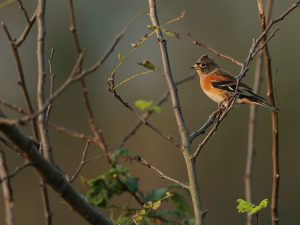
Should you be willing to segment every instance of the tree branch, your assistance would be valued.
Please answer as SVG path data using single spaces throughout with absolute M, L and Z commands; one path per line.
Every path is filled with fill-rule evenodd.
M 187 33 L 187 36 L 191 39 L 193 44 L 200 46 L 213 52 L 215 55 L 225 59 L 241 67 L 243 66 L 243 64 L 237 60 L 229 56 L 222 53 L 221 53 L 213 48 L 204 44 L 199 42 L 198 40 L 193 39 L 193 38 L 190 33 Z
M 0 143 L 0 181 L 2 181 L 2 185 L 4 201 L 5 210 L 6 222 L 7 225 L 15 225 L 14 203 L 13 192 L 9 177 L 7 178 L 9 173 L 8 172 L 8 171 L 4 154 L 4 149 L 3 151 L 2 147 Z
M 42 152 L 47 160 L 53 163 L 52 149 L 48 132 L 47 123 L 46 113 L 43 109 L 46 101 L 45 85 L 46 79 L 46 75 L 45 44 L 45 37 L 46 33 L 45 18 L 45 14 L 46 0 L 40 0 L 38 1 L 37 24 L 37 63 L 38 71 L 37 94 L 37 103 L 38 109 L 41 113 L 38 116 L 38 125 L 39 131 L 42 147 Z
M 37 171 L 47 182 L 53 189 L 56 192 L 69 204 L 69 206 L 91 224 L 96 225 L 114 225 L 106 217 L 96 211 L 96 209 L 89 204 L 71 185 L 65 178 L 63 174 L 52 164 L 43 158 L 39 153 L 33 141 L 19 132 L 20 131 L 13 126 L 11 126 L 4 124 L 0 124 L 0 130 L 16 145 L 17 145 L 24 156 L 32 165 Z M 4 115 L 0 110 L 0 117 L 4 117 Z
M 272 225 L 278 225 L 279 223 L 278 207 L 279 185 L 279 179 L 280 177 L 279 168 L 279 117 L 278 112 L 273 111 L 272 114 L 272 155 L 273 171 L 272 194 L 271 212 L 272 220 Z M 272 73 L 271 58 L 267 44 L 266 44 L 263 49 L 264 62 L 266 68 L 265 73 L 267 84 L 267 95 L 271 104 L 276 105 L 275 97 L 273 91 L 274 93 L 274 87 Z M 267 29 L 266 24 L 262 1 L 261 0 L 257 0 L 258 8 L 261 21 L 261 30 L 264 31 Z M 293 9 L 293 5 L 290 9 L 279 18 L 274 22 L 283 20 L 286 15 Z M 265 42 L 267 41 L 267 37 L 265 36 L 261 39 Z M 294 7 L 299 6 L 300 0 L 298 3 L 294 3 Z M 272 24 L 273 20 L 269 23 Z
M 166 175 L 159 169 L 151 165 L 150 163 L 140 156 L 136 156 L 134 157 L 130 157 L 130 159 L 132 159 L 144 166 L 145 166 L 151 169 L 156 172 L 159 176 L 160 178 L 168 180 L 176 184 L 177 184 L 183 188 L 187 190 L 189 190 L 189 186 L 173 178 Z
M 120 148 L 124 146 L 127 141 L 132 137 L 143 124 L 143 121 L 140 120 L 134 125 L 133 126 L 122 139 L 118 147 Z M 192 73 L 180 80 L 175 82 L 176 86 L 179 86 L 195 78 L 195 72 Z M 170 95 L 170 93 L 168 90 L 157 102 L 155 105 L 160 106 L 167 101 Z M 148 120 L 154 113 L 154 111 L 148 111 L 141 116 L 146 120 Z
M 203 210 L 203 206 L 201 202 L 200 195 L 199 185 L 194 162 L 192 159 L 192 152 L 191 150 L 189 133 L 187 128 L 183 117 L 179 100 L 175 83 L 172 75 L 167 48 L 167 42 L 163 35 L 162 31 L 160 29 L 156 29 L 157 38 L 160 49 L 163 66 L 164 75 L 170 94 L 172 104 L 175 116 L 178 129 L 181 139 L 182 147 L 181 151 L 185 160 L 186 165 L 188 174 L 189 185 L 191 197 L 193 205 L 195 220 L 195 225 L 203 225 L 204 221 L 205 211 Z M 159 25 L 156 8 L 156 4 L 155 0 L 148 0 L 149 8 L 149 16 L 153 27 L 159 27 Z

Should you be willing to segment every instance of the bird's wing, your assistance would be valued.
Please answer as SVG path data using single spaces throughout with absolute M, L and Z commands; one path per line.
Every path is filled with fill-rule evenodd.
M 228 72 L 224 71 L 220 71 L 221 73 L 220 78 L 222 75 L 222 81 L 213 81 L 212 84 L 213 87 L 217 88 L 230 92 L 235 92 L 236 88 L 237 82 L 236 78 L 229 74 Z M 240 97 L 247 97 L 245 98 L 253 97 L 261 100 L 265 100 L 264 98 L 258 95 L 253 92 L 252 88 L 251 88 L 245 84 L 240 82 L 237 90 Z

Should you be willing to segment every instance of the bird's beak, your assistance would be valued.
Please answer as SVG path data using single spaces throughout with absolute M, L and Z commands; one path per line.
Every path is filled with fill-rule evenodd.
M 191 69 L 195 69 L 196 68 L 196 64 L 195 64 L 191 66 Z

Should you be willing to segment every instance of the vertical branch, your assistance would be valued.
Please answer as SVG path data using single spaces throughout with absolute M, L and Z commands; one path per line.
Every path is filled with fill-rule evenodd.
M 272 225 L 279 225 L 278 206 L 279 182 L 280 175 L 279 172 L 279 130 L 278 121 L 279 119 L 278 112 L 273 111 L 272 114 L 272 156 L 273 170 L 272 193 L 272 203 L 271 207 Z M 269 100 L 272 105 L 276 105 L 274 93 L 274 88 L 272 74 L 271 59 L 267 43 L 263 48 L 264 57 L 264 61 L 266 69 L 266 75 L 265 73 L 267 84 L 267 95 Z M 257 0 L 261 22 L 261 28 L 262 32 L 266 30 L 266 22 L 261 0 Z M 264 42 L 268 39 L 265 35 L 262 40 Z
M 8 170 L 6 164 L 6 162 L 4 154 L 4 149 L 3 151 L 1 144 L 0 147 L 0 180 L 2 180 L 2 185 L 4 201 L 5 209 L 6 221 L 6 225 L 15 225 L 14 206 L 13 192 L 12 187 L 10 182 L 10 178 L 4 179 L 2 178 L 5 178 L 9 176 Z
M 160 49 L 163 66 L 164 76 L 170 92 L 170 96 L 179 132 L 181 138 L 182 146 L 181 150 L 186 164 L 189 182 L 189 187 L 194 210 L 195 222 L 196 225 L 200 225 L 204 224 L 204 218 L 205 214 L 203 208 L 200 197 L 200 193 L 197 175 L 196 173 L 195 162 L 193 159 L 192 154 L 189 134 L 186 126 L 184 121 L 178 96 L 176 87 L 171 71 L 169 58 L 167 48 L 167 43 L 166 39 L 164 39 L 162 31 L 160 29 L 156 29 L 157 36 L 158 42 Z M 148 0 L 150 13 L 149 13 L 150 19 L 153 27 L 159 28 L 159 23 L 156 10 L 156 0 Z
M 253 166 L 255 155 L 255 151 L 256 139 L 255 135 L 257 122 L 257 105 L 251 105 L 249 112 L 248 133 L 248 137 L 247 154 L 244 179 L 245 191 L 245 198 L 248 202 L 252 202 L 252 176 Z M 256 66 L 253 87 L 253 91 L 258 94 L 261 86 L 262 76 L 263 55 L 260 53 L 256 60 Z M 267 7 L 265 19 L 267 22 L 269 22 L 273 5 L 273 0 L 268 0 L 266 4 L 266 9 Z M 261 28 L 261 32 L 264 32 L 262 24 L 264 23 L 263 8 L 261 1 L 257 1 L 258 6 L 258 10 L 260 18 Z M 253 216 L 247 216 L 246 225 L 251 225 L 253 222 Z
M 25 102 L 27 112 L 31 115 L 35 112 L 34 111 L 26 83 L 22 64 L 18 49 L 18 45 L 16 44 L 9 31 L 5 23 L 2 22 L 1 24 L 3 28 L 10 43 L 12 51 L 14 56 L 14 60 L 16 64 L 17 72 L 17 79 L 18 79 L 17 83 L 19 86 Z M 34 138 L 38 139 L 38 130 L 36 118 L 33 118 L 31 121 L 32 129 L 32 133 L 34 137 Z
M 46 33 L 45 20 L 45 12 L 46 0 L 38 0 L 37 13 L 37 50 L 36 54 L 37 54 L 38 73 L 37 94 L 37 103 L 38 111 L 42 111 L 38 116 L 38 123 L 39 133 L 41 144 L 42 149 L 41 150 L 42 154 L 44 155 L 46 159 L 53 163 L 52 151 L 48 132 L 47 123 L 47 112 L 43 110 L 46 99 L 45 88 L 46 73 L 45 48 L 45 37 Z M 40 188 L 42 197 L 45 216 L 46 222 L 47 225 L 52 225 L 52 216 L 47 188 L 45 180 L 41 176 L 40 181 Z
M 43 110 L 44 104 L 46 100 L 45 88 L 46 74 L 45 45 L 45 37 L 46 33 L 45 20 L 45 12 L 46 0 L 40 0 L 38 1 L 37 24 L 37 53 L 36 51 L 37 57 L 38 74 L 37 93 L 37 101 L 38 111 L 42 112 L 38 115 L 38 123 L 39 131 L 42 147 L 42 151 L 46 159 L 53 163 L 53 159 L 51 146 L 48 132 L 46 116 L 46 112 Z
M 247 153 L 245 171 L 244 179 L 245 197 L 246 201 L 251 202 L 252 202 L 252 175 L 255 152 L 256 136 L 255 136 L 257 120 L 256 115 L 257 117 L 257 106 L 255 105 L 251 105 L 250 108 L 249 112 L 248 129 L 248 136 Z M 261 54 L 257 57 L 256 62 L 256 64 L 254 80 L 253 87 L 253 92 L 258 94 L 258 93 L 260 89 L 262 76 L 262 54 Z M 253 220 L 252 216 L 247 216 L 246 225 L 251 225 L 253 221 Z

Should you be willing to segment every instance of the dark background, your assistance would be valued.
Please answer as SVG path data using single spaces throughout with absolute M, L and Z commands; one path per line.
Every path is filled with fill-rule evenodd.
M 185 9 L 186 15 L 184 19 L 168 27 L 181 34 L 180 40 L 168 38 L 168 47 L 173 75 L 178 80 L 192 72 L 190 67 L 200 55 L 210 52 L 192 44 L 185 33 L 189 32 L 198 40 L 241 61 L 247 56 L 253 38 L 259 36 L 259 22 L 256 1 L 238 0 L 216 1 L 191 1 L 166 0 L 158 2 L 158 14 L 161 24 L 175 18 Z M 300 33 L 299 27 L 300 11 L 297 9 L 279 24 L 280 29 L 270 44 L 273 72 L 278 68 L 276 83 L 280 114 L 280 165 L 281 175 L 279 205 L 281 224 L 290 225 L 299 224 L 299 163 L 299 98 L 300 71 L 299 67 Z M 237 213 L 236 206 L 236 199 L 243 198 L 243 179 L 246 155 L 248 112 L 248 106 L 241 106 L 230 113 L 201 153 L 197 163 L 202 197 L 208 211 L 207 224 L 244 224 L 244 216 Z M 147 1 L 133 0 L 122 0 L 82 1 L 74 0 L 79 38 L 83 48 L 87 50 L 86 60 L 84 66 L 88 66 L 101 57 L 114 38 L 135 15 L 143 9 L 147 9 Z M 136 121 L 135 117 L 108 93 L 105 79 L 111 72 L 119 53 L 125 54 L 132 49 L 130 44 L 135 42 L 148 31 L 145 26 L 151 23 L 145 13 L 128 31 L 109 60 L 96 72 L 86 78 L 98 126 L 103 130 L 105 139 L 111 150 L 117 145 L 123 136 Z M 119 81 L 143 70 L 137 63 L 147 58 L 159 69 L 155 72 L 133 80 L 119 89 L 120 94 L 131 104 L 137 99 L 156 100 L 168 89 L 162 76 L 159 49 L 154 37 L 145 43 L 122 67 L 116 75 Z M 56 50 L 53 65 L 56 74 L 55 87 L 62 83 L 74 65 L 76 57 L 75 47 L 69 29 L 69 19 L 67 1 L 52 0 L 47 3 L 46 19 L 47 23 L 46 50 L 49 57 L 51 47 Z M 182 181 L 186 181 L 186 171 L 183 159 L 179 151 L 168 142 L 144 126 L 126 145 L 131 151 L 139 154 L 167 174 Z M 265 198 L 271 198 L 272 165 L 271 160 L 271 113 L 263 108 L 258 108 L 257 145 L 253 182 L 253 201 L 258 202 Z M 43 224 L 42 204 L 39 194 L 38 178 L 32 169 L 26 169 L 13 179 L 17 224 Z M 78 83 L 69 88 L 54 102 L 51 121 L 68 128 L 88 133 L 88 123 Z M 198 87 L 198 78 L 179 87 L 179 96 L 188 128 L 192 131 L 200 127 L 207 119 L 209 115 L 217 106 L 207 98 Z M 24 108 L 23 100 L 16 82 L 16 70 L 10 46 L 2 29 L 0 35 L 0 97 Z M 67 174 L 73 174 L 79 164 L 85 143 L 51 130 L 51 137 L 54 149 L 55 160 Z M 35 45 L 36 25 L 20 51 L 25 73 L 32 99 L 34 99 L 37 73 L 36 68 Z M 50 190 L 52 208 L 54 215 L 54 224 L 87 224 L 84 220 L 71 211 L 65 203 Z M 0 20 L 5 22 L 13 36 L 18 36 L 23 29 L 25 22 L 22 12 L 18 9 L 17 3 L 13 3 L 0 10 Z M 141 189 L 145 191 L 155 188 L 163 187 L 171 183 L 161 179 L 152 171 L 134 163 L 131 166 L 133 174 L 140 177 Z M 179 140 L 177 129 L 170 102 L 163 105 L 161 114 L 152 117 L 150 121 Z M 85 166 L 81 175 L 87 179 L 100 175 L 108 166 L 104 158 L 93 161 Z M 293 1 L 287 0 L 274 2 L 273 18 L 278 16 L 290 6 Z M 11 171 L 23 162 L 16 154 L 8 150 L 6 153 Z M 219 58 L 216 60 L 227 70 L 234 74 L 240 72 L 238 67 Z M 261 213 L 261 224 L 270 224 L 270 207 Z M 114 199 L 115 204 L 135 202 L 130 196 Z M 25 6 L 31 14 L 35 6 L 35 1 L 24 1 Z M 0 224 L 4 223 L 3 199 L 0 195 Z M 244 82 L 252 84 L 254 63 Z M 76 185 L 77 189 L 84 194 L 88 189 L 77 180 Z M 100 152 L 92 146 L 89 152 L 90 157 Z M 265 82 L 263 82 L 262 95 L 265 95 Z M 194 148 L 201 140 L 196 139 Z M 16 114 L 6 111 L 11 117 Z

